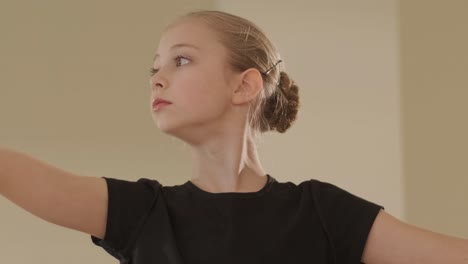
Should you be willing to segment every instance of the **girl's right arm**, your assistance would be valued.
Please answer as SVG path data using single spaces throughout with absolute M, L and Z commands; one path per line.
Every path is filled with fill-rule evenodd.
M 108 193 L 105 178 L 76 175 L 53 166 L 24 153 L 0 147 L 0 194 L 37 217 L 52 223 L 89 234 L 102 239 L 105 235 L 107 217 Z

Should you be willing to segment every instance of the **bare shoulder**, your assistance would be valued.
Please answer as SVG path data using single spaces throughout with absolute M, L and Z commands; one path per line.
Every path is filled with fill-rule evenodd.
M 382 209 L 377 216 L 371 229 L 368 238 L 362 257 L 362 262 L 369 264 L 416 264 L 420 263 L 429 264 L 443 263 L 464 264 L 468 264 L 468 240 L 434 232 L 404 222 L 391 215 Z

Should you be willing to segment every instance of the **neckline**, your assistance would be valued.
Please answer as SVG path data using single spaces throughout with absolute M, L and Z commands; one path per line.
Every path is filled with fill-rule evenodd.
M 230 192 L 214 193 L 203 190 L 198 187 L 189 180 L 184 185 L 194 193 L 194 194 L 199 195 L 206 198 L 250 198 L 262 196 L 264 194 L 269 190 L 270 190 L 273 183 L 277 180 L 271 176 L 272 175 L 266 174 L 267 178 L 267 183 L 259 190 L 255 192 Z

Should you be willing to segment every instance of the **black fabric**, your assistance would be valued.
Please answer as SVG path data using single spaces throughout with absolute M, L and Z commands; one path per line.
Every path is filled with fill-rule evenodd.
M 289 182 L 280 183 L 268 174 L 268 182 L 259 192 L 239 193 L 210 193 L 198 188 L 190 180 L 181 185 L 163 186 L 156 180 L 142 178 L 135 182 L 105 177 L 109 195 L 107 224 L 105 237 L 101 239 L 91 236 L 92 242 L 119 260 L 121 264 L 170 264 L 251 263 L 317 263 L 360 263 L 367 237 L 377 214 L 383 207 L 352 194 L 332 184 L 313 179 L 296 184 Z

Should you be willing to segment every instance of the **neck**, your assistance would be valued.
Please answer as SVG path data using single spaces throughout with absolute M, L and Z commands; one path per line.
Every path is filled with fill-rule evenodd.
M 206 191 L 214 193 L 227 192 L 255 192 L 261 189 L 265 186 L 267 180 L 266 173 L 262 167 L 259 159 L 256 147 L 250 136 L 245 133 L 243 137 L 238 137 L 227 135 L 209 141 L 201 146 L 193 147 L 192 154 L 193 161 L 191 182 Z

